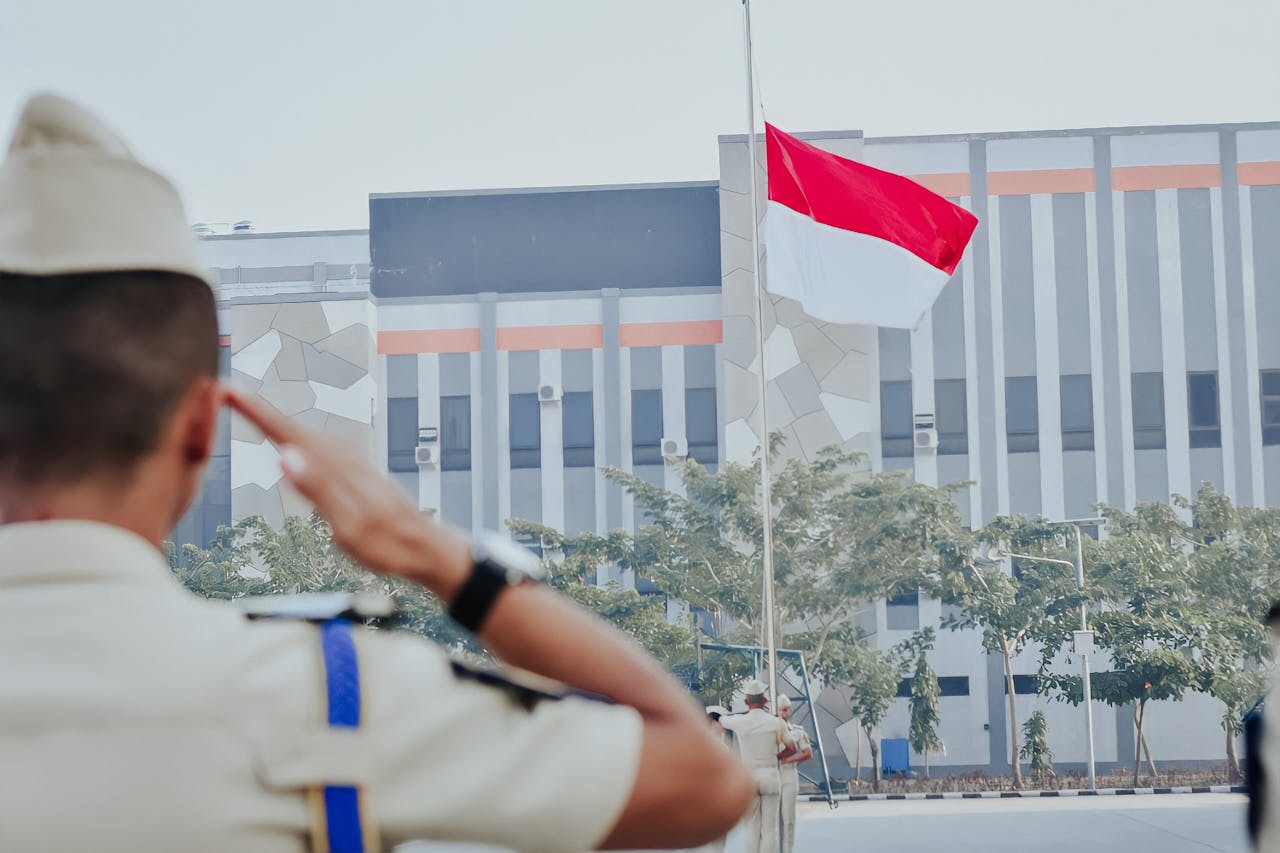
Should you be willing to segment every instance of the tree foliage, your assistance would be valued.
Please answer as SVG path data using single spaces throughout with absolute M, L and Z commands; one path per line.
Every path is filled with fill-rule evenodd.
M 914 660 L 914 670 L 910 679 L 910 718 L 908 740 L 912 750 L 924 757 L 924 776 L 929 779 L 929 756 L 931 751 L 945 752 L 945 745 L 938 733 L 940 689 L 937 676 L 928 660 L 928 652 L 932 650 L 936 634 L 932 628 L 925 628 L 908 641 L 905 650 Z
M 1029 763 L 1032 773 L 1040 777 L 1055 775 L 1053 769 L 1053 754 L 1048 745 L 1047 739 L 1048 723 L 1043 711 L 1037 710 L 1030 715 L 1023 726 L 1023 743 L 1019 758 Z

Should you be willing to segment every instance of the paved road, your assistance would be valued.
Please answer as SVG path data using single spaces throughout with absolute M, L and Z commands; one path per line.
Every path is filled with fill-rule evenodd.
M 1247 852 L 1249 848 L 1244 826 L 1245 800 L 1243 796 L 1179 794 L 1037 800 L 904 801 L 845 803 L 833 812 L 824 804 L 802 805 L 803 817 L 797 828 L 797 853 L 842 853 L 860 851 L 987 853 L 1154 853 Z M 742 848 L 737 838 L 731 838 L 729 853 L 740 853 Z
M 1239 795 L 1177 794 L 1031 800 L 964 800 L 843 803 L 833 812 L 824 804 L 802 804 L 797 834 L 797 853 L 1098 853 L 1249 853 L 1244 826 L 1245 798 Z M 450 844 L 414 844 L 397 849 L 399 853 L 489 853 L 494 849 Z M 727 853 L 744 853 L 738 832 L 730 836 Z

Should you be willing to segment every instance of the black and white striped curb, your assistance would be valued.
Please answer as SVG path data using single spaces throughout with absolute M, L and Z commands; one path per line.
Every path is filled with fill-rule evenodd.
M 832 799 L 838 802 L 852 802 L 912 800 L 1007 799 L 1112 796 L 1155 794 L 1246 794 L 1248 789 L 1244 786 L 1216 785 L 1209 786 L 1152 787 L 1140 788 L 1076 789 L 1027 791 L 1001 791 L 881 794 L 858 794 L 837 796 Z M 809 802 L 826 802 L 827 798 L 820 795 L 808 795 Z

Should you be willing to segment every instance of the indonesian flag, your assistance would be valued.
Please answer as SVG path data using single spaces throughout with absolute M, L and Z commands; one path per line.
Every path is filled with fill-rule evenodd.
M 766 124 L 768 200 L 765 224 L 767 287 L 772 293 L 797 300 L 809 315 L 828 322 L 914 329 L 954 272 L 978 222 L 973 214 L 904 177 L 831 154 Z

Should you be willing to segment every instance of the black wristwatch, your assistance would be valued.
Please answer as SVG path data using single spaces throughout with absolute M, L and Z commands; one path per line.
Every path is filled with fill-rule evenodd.
M 449 608 L 449 616 L 462 627 L 472 633 L 477 633 L 482 627 L 499 595 L 508 587 L 520 584 L 543 581 L 546 572 L 536 556 L 516 543 L 497 534 L 489 534 L 475 540 L 472 549 L 473 567 L 470 575 L 459 590 Z

